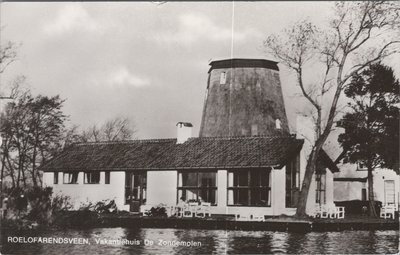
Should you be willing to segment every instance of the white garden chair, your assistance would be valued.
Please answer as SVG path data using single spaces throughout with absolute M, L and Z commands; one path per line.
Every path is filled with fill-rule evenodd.
M 212 203 L 202 202 L 200 206 L 197 206 L 196 212 L 195 215 L 196 217 L 205 218 L 206 216 L 209 217 L 211 216 L 210 210 L 211 204 Z
M 322 217 L 321 216 L 321 205 L 317 204 L 315 204 L 315 207 L 313 211 L 312 212 L 311 211 L 309 215 L 314 218 Z
M 188 204 L 188 205 L 184 207 L 183 213 L 183 217 L 194 217 L 196 213 L 198 207 L 198 203 L 196 202 L 191 202 L 189 203 Z
M 250 221 L 263 222 L 265 221 L 265 219 L 264 215 L 257 215 L 254 214 L 250 215 Z
M 324 204 L 322 205 L 321 206 L 321 216 L 319 217 L 324 218 L 329 218 L 332 212 L 331 208 L 332 207 L 325 204 Z
M 394 219 L 395 215 L 396 208 L 395 205 L 386 205 L 381 208 L 380 217 L 386 219 L 386 218 L 390 218 Z
M 147 215 L 150 211 L 153 206 L 151 205 L 141 205 L 140 208 L 140 212 L 142 216 L 147 216 Z
M 250 219 L 250 215 L 240 214 L 235 214 L 235 220 L 238 221 L 249 221 Z
M 345 214 L 345 207 L 342 207 L 338 206 L 340 207 L 335 207 L 335 208 L 336 213 L 335 211 L 336 216 L 335 217 L 339 219 L 343 219 Z

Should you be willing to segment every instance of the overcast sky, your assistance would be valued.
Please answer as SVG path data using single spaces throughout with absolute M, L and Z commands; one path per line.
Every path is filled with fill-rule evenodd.
M 69 115 L 72 123 L 85 127 L 118 116 L 127 116 L 136 122 L 137 138 L 164 138 L 176 136 L 175 123 L 181 120 L 194 123 L 194 136 L 198 136 L 209 65 L 210 60 L 235 57 L 256 58 L 268 58 L 262 48 L 262 42 L 269 34 L 278 32 L 293 22 L 307 17 L 321 25 L 329 15 L 332 3 L 320 2 L 242 2 L 238 3 L 226 2 L 185 3 L 173 2 L 160 5 L 148 2 L 92 3 L 60 3 L 1 3 L 1 41 L 10 40 L 21 44 L 18 50 L 18 61 L 9 67 L 1 79 L 2 88 L 17 75 L 25 75 L 30 86 L 35 94 L 40 93 L 51 96 L 58 94 L 66 99 L 64 111 Z M 291 120 L 299 106 L 290 104 L 296 91 L 293 78 L 282 65 L 280 73 L 288 115 Z

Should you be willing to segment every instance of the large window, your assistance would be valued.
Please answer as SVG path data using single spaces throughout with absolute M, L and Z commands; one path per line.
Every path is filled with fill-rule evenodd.
M 182 198 L 186 201 L 191 201 L 208 202 L 212 204 L 212 205 L 216 205 L 216 189 L 217 191 L 216 182 L 216 171 L 203 171 L 189 172 L 185 171 L 179 173 L 178 182 L 178 201 Z
M 79 172 L 64 172 L 63 175 L 63 183 L 66 184 L 77 184 L 78 182 L 78 176 Z
M 271 170 L 269 169 L 241 169 L 241 170 L 228 171 L 228 205 L 249 206 L 271 206 L 271 180 L 270 176 Z
M 100 182 L 100 172 L 98 171 L 94 172 L 85 172 L 84 175 L 84 183 L 87 184 L 99 184 Z
M 326 174 L 324 173 L 317 173 L 315 174 L 316 186 L 316 203 L 321 204 L 325 204 L 326 202 Z
M 297 206 L 297 202 L 299 197 L 300 177 L 300 166 L 299 157 L 296 157 L 296 158 L 289 162 L 286 166 L 286 189 L 285 204 L 287 208 L 292 208 Z

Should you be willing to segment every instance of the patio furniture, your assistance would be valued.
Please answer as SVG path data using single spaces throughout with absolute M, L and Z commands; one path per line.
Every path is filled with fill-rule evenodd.
M 250 215 L 239 214 L 235 214 L 235 220 L 238 221 L 249 221 L 250 219 Z
M 344 218 L 345 212 L 345 207 L 335 207 L 335 218 L 342 219 Z
M 152 207 L 151 205 L 141 205 L 140 208 L 140 214 L 143 216 L 147 216 L 147 215 L 150 211 Z
M 196 213 L 198 205 L 198 203 L 196 202 L 191 202 L 189 203 L 184 207 L 183 212 L 183 217 L 194 217 Z
M 311 217 L 316 218 L 321 217 L 321 206 L 319 204 L 315 204 L 315 206 L 314 211 L 313 211 L 309 214 Z
M 333 204 L 325 204 L 320 206 L 321 210 L 320 215 L 321 218 L 331 218 L 344 219 L 345 209 L 344 207 L 337 207 Z
M 321 210 L 320 208 L 321 212 L 320 217 L 323 218 L 329 218 L 332 211 L 330 206 L 329 206 L 325 204 L 324 204 L 320 206 Z
M 195 215 L 196 217 L 205 218 L 206 216 L 209 217 L 211 216 L 210 210 L 211 204 L 212 203 L 202 202 L 200 206 L 197 206 L 197 209 Z
M 183 204 L 182 206 L 180 205 L 176 206 L 174 208 L 174 215 L 177 217 L 183 217 L 184 208 Z
M 250 214 L 236 214 L 235 216 L 235 220 L 238 221 L 247 221 L 264 222 L 265 220 L 265 219 L 264 215 Z
M 264 222 L 265 220 L 265 219 L 264 215 L 252 215 L 254 214 L 250 215 L 250 221 Z
M 380 217 L 386 219 L 386 218 L 390 218 L 394 219 L 395 215 L 396 208 L 395 205 L 386 205 L 381 208 Z

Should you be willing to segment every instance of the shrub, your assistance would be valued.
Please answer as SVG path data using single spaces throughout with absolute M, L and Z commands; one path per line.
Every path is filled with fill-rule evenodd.
M 24 191 L 22 188 L 9 188 L 5 190 L 3 196 L 7 198 L 7 212 L 5 218 L 12 220 L 27 220 L 47 225 L 52 223 L 54 219 L 54 216 L 57 212 L 67 210 L 71 208 L 71 204 L 69 202 L 69 197 L 58 195 L 52 198 L 52 194 L 53 192 L 51 187 L 33 187 Z
M 167 217 L 166 208 L 162 206 L 158 206 L 156 207 L 152 207 L 146 214 L 147 216 L 154 217 Z
M 114 200 L 105 200 L 97 202 L 95 206 L 94 207 L 94 211 L 101 214 L 104 213 L 114 213 L 118 212 L 118 210 L 116 204 Z

